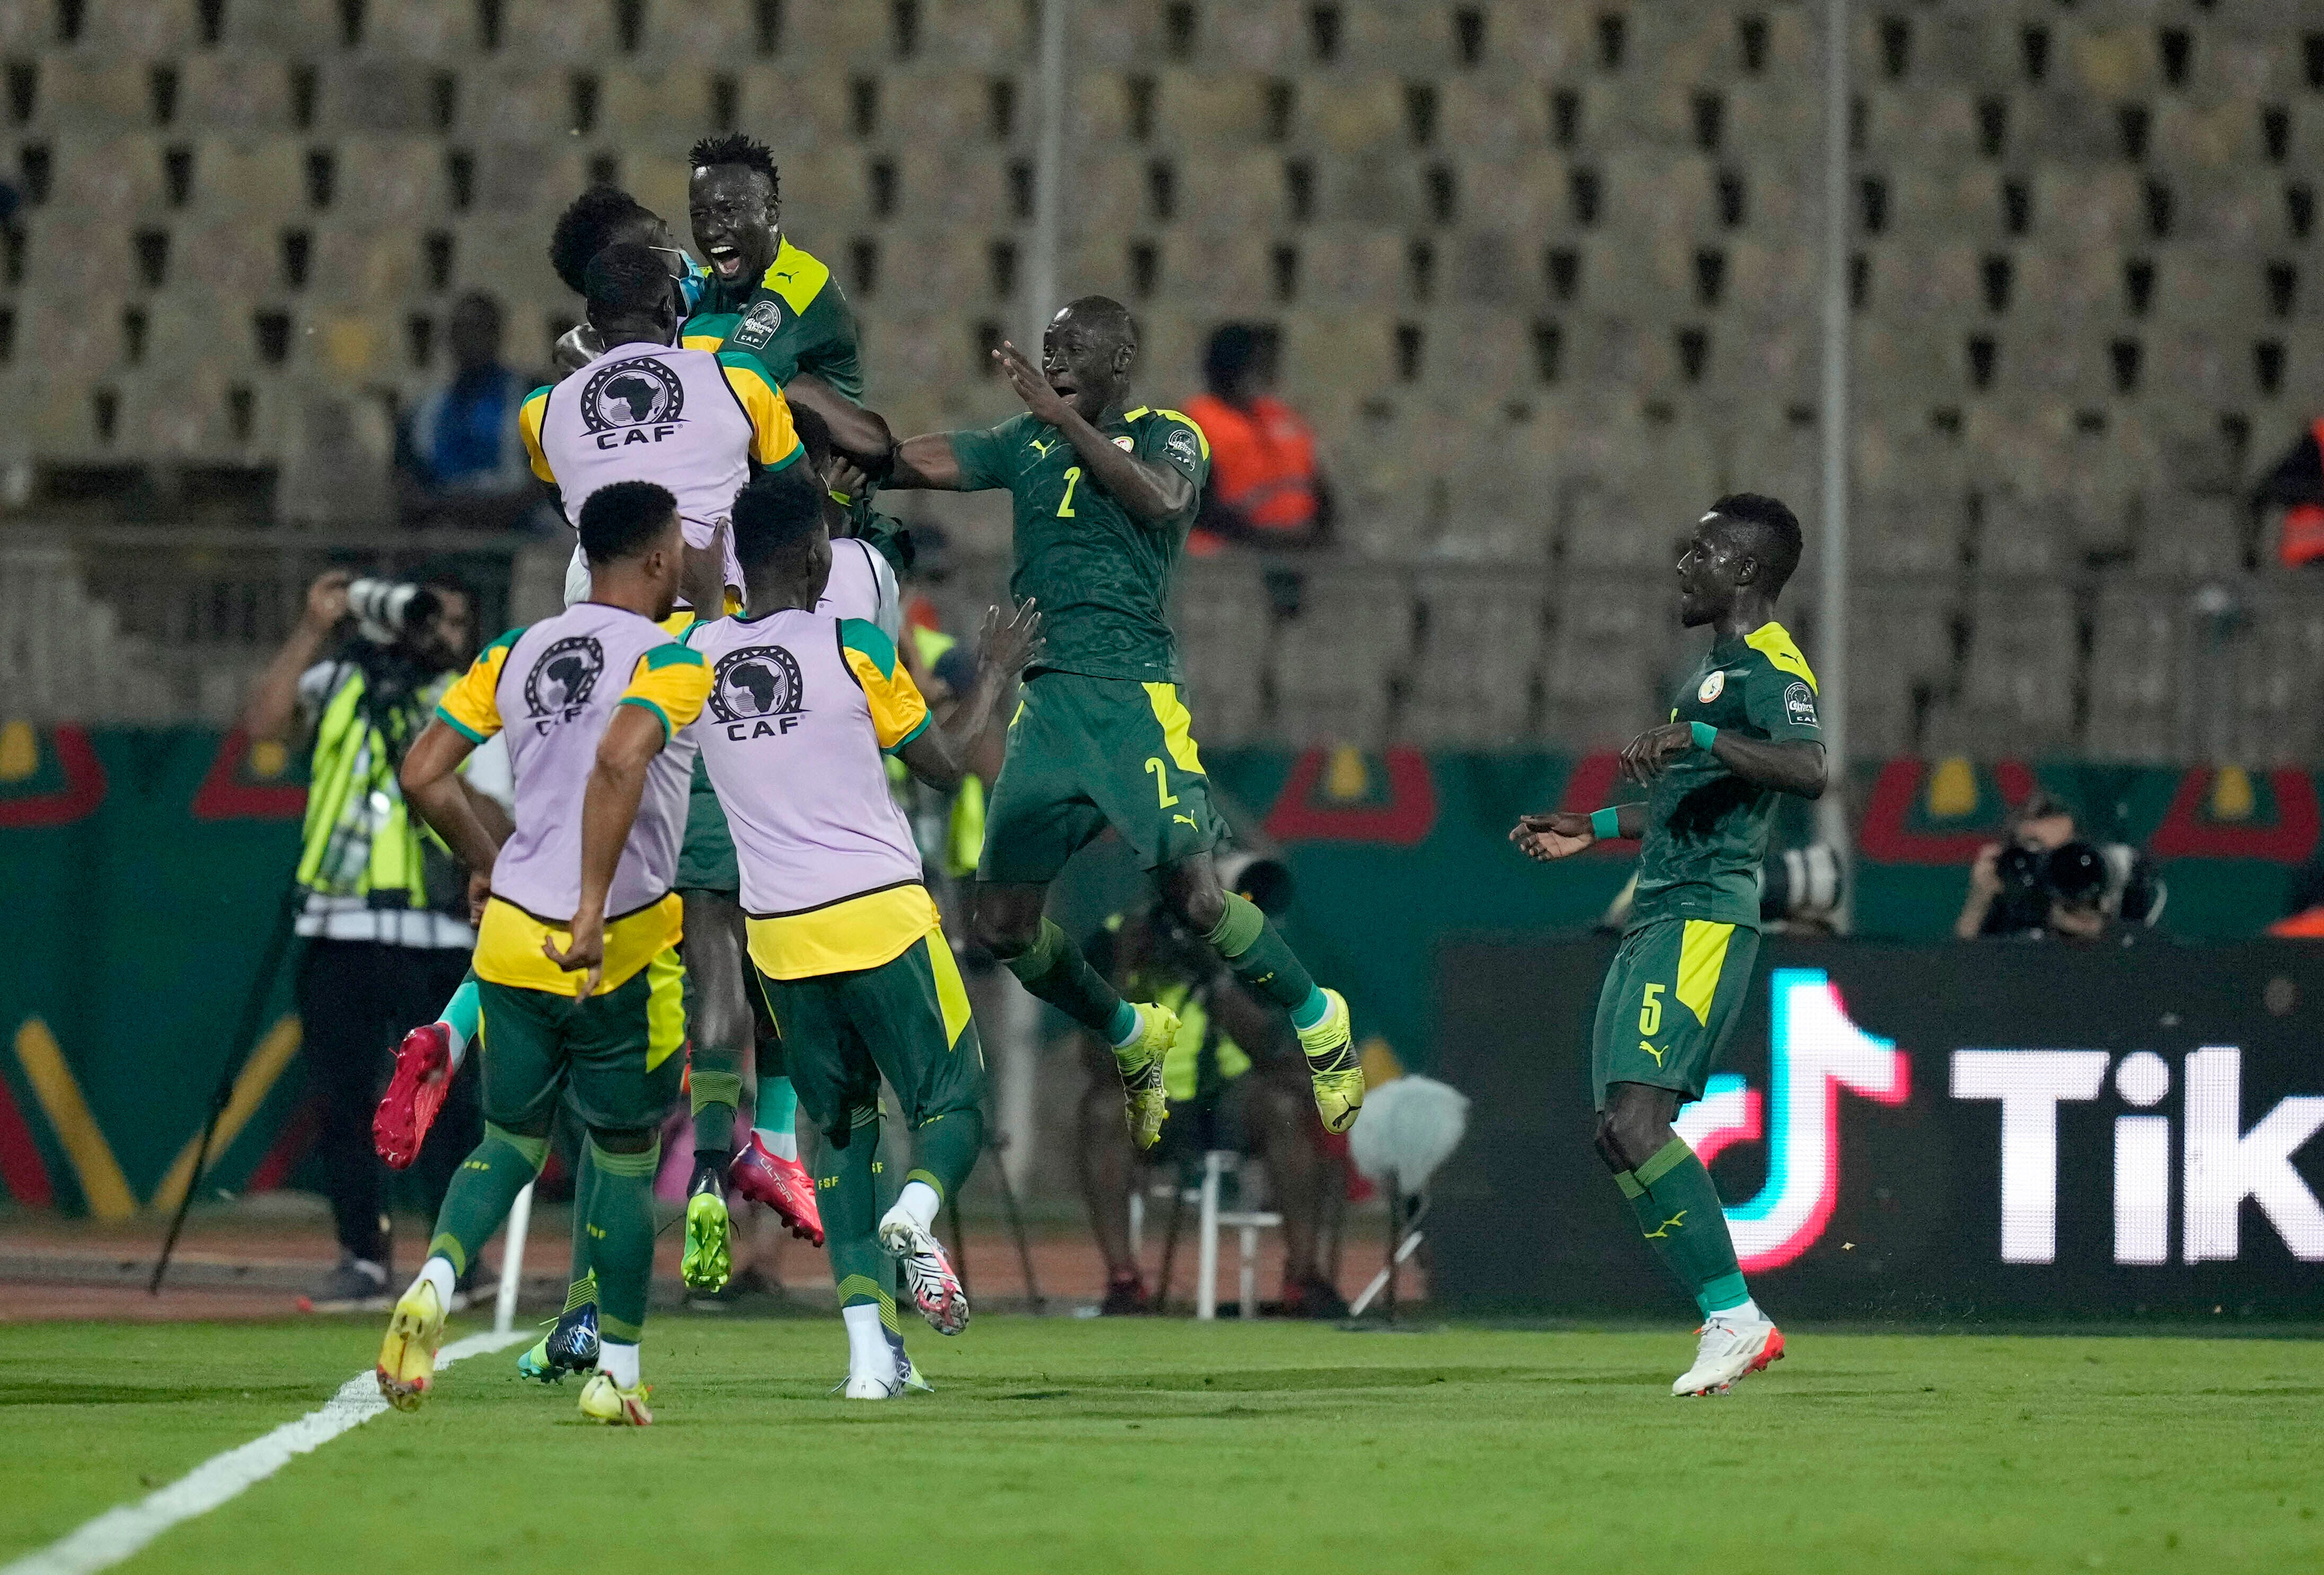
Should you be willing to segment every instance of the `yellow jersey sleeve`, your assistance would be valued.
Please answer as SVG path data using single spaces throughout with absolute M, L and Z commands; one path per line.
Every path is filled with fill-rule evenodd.
M 546 405 L 551 390 L 546 386 L 535 390 L 520 407 L 519 424 L 532 472 L 542 482 L 555 485 L 557 479 L 547 460 L 541 440 Z
M 727 382 L 752 425 L 752 457 L 767 469 L 782 469 L 805 453 L 796 432 L 788 402 L 754 356 L 743 352 L 721 352 L 717 357 Z
M 497 705 L 496 690 L 507 657 L 522 631 L 509 630 L 481 652 L 469 669 L 447 689 L 436 709 L 436 716 L 476 744 L 501 732 L 503 725 Z
M 932 717 L 925 698 L 899 659 L 895 645 L 876 625 L 862 620 L 847 619 L 840 622 L 839 639 L 843 661 L 865 692 L 879 745 L 890 754 L 901 751 L 930 725 Z
M 663 723 L 665 743 L 674 732 L 689 724 L 700 714 L 709 693 L 710 674 L 699 652 L 684 644 L 673 643 L 653 648 L 640 658 L 619 705 L 637 705 L 652 713 Z

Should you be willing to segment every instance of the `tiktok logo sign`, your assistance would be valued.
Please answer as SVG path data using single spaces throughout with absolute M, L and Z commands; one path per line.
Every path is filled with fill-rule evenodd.
M 1757 1195 L 1726 1212 L 1740 1266 L 1747 1274 L 1775 1269 L 1798 1258 L 1821 1236 L 1840 1195 L 1840 1098 L 1842 1091 L 1889 1106 L 1903 1104 L 1910 1093 L 1910 1061 L 1893 1041 L 1869 1034 L 1850 1021 L 1837 988 L 1821 969 L 1780 968 L 1774 971 L 1770 1045 L 1770 1089 L 1766 1102 L 1736 1073 L 1719 1073 L 1710 1079 L 1702 1100 L 1685 1108 L 1674 1126 L 1706 1165 L 1729 1144 L 1765 1139 L 1768 1147 L 1766 1182 Z

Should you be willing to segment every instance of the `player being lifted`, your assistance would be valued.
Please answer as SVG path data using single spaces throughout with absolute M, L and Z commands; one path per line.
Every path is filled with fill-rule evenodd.
M 971 491 L 1006 487 L 1013 500 L 1014 599 L 1041 605 L 1047 647 L 1032 666 L 992 797 L 973 899 L 975 934 L 1028 989 L 1111 1043 L 1124 1085 L 1132 1140 L 1151 1147 L 1166 1114 L 1162 1055 L 1177 1032 L 1176 1016 L 1158 1005 L 1126 1003 L 1090 965 L 1073 939 L 1044 913 L 1047 888 L 1071 856 L 1111 824 L 1157 875 L 1163 904 L 1193 934 L 1204 937 L 1252 992 L 1286 1009 L 1305 1050 L 1323 1125 L 1335 1134 L 1352 1125 L 1364 1096 L 1343 998 L 1319 986 L 1255 904 L 1222 888 L 1212 852 L 1223 834 L 1178 689 L 1182 673 L 1167 612 L 1168 587 L 1207 474 L 1207 443 L 1196 425 L 1175 411 L 1125 407 L 1139 343 L 1130 313 L 1111 299 L 1085 296 L 1059 311 L 1046 329 L 1040 369 L 1010 344 L 993 353 L 1027 411 L 988 430 L 918 436 L 900 446 L 890 486 Z
M 602 1307 L 597 1369 L 579 1397 L 583 1416 L 612 1423 L 650 1423 L 638 1354 L 652 1266 L 659 1124 L 677 1094 L 685 1028 L 678 952 L 682 907 L 672 889 L 695 746 L 685 730 L 701 711 L 711 677 L 701 659 L 661 628 L 676 600 L 685 547 L 674 497 L 651 483 L 620 482 L 596 491 L 578 512 L 593 598 L 494 641 L 447 696 L 401 769 L 406 798 L 490 886 L 475 955 L 484 1022 L 481 1050 L 485 1137 L 457 1172 L 439 1213 L 427 1263 L 397 1304 L 375 1368 L 381 1389 L 398 1409 L 416 1409 L 430 1386 L 450 1288 L 541 1167 L 558 1100 L 567 1098 L 587 1129 L 588 1173 L 576 1203 Z M 515 827 L 504 847 L 495 845 L 452 776 L 477 743 L 506 729 L 515 781 Z
M 939 1332 L 956 1335 L 968 1321 L 968 1301 L 932 1230 L 939 1206 L 970 1174 L 982 1145 L 981 1051 L 957 967 L 922 876 L 922 861 L 907 818 L 890 796 L 881 751 L 897 754 L 922 778 L 948 787 L 963 776 L 959 748 L 933 718 L 890 639 L 871 622 L 817 610 L 834 564 L 820 485 L 788 474 L 758 480 L 735 501 L 734 530 L 750 590 L 746 614 L 696 624 L 685 638 L 712 670 L 712 699 L 697 735 L 738 848 L 751 957 L 783 1036 L 788 1072 L 809 1119 L 824 1135 L 816 1173 L 831 1265 L 851 1344 L 847 1396 L 881 1400 L 901 1393 L 886 1250 L 899 1258 L 918 1308 Z M 977 734 L 1038 644 L 1040 618 L 1029 605 L 1005 625 L 990 614 L 977 677 L 952 724 L 962 738 Z M 885 1219 L 877 1218 L 874 1174 L 882 1074 L 897 1091 L 914 1138 L 916 1165 Z
M 1563 811 L 1524 816 L 1510 836 L 1530 858 L 1554 861 L 1614 836 L 1642 839 L 1636 895 L 1624 940 L 1602 987 L 1591 1038 L 1591 1073 L 1599 1120 L 1594 1143 L 1658 1257 L 1694 1298 L 1704 1319 L 1695 1364 L 1673 1385 L 1674 1395 L 1719 1394 L 1784 1354 L 1782 1334 L 1750 1298 L 1709 1170 L 1671 1126 L 1681 1105 L 1697 1099 L 1742 1009 L 1759 943 L 1758 880 L 1777 794 L 1819 798 L 1827 782 L 1812 672 L 1775 613 L 1777 596 L 1801 560 L 1802 532 L 1790 509 L 1770 497 L 1744 493 L 1720 498 L 1702 518 L 1677 566 L 1682 617 L 1687 627 L 1711 626 L 1714 643 L 1676 698 L 1669 722 L 1637 736 L 1621 753 L 1623 773 L 1648 787 L 1647 799 L 1584 814 Z

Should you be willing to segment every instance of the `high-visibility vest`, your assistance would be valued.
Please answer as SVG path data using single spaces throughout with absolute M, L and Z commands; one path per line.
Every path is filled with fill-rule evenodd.
M 401 760 L 363 705 L 367 678 L 356 667 L 327 705 L 318 727 L 297 880 L 302 887 L 324 896 L 371 898 L 374 906 L 429 907 L 422 832 L 413 824 L 396 780 Z M 429 708 L 415 696 L 412 734 L 425 725 Z
M 1316 447 L 1312 429 L 1284 402 L 1263 395 L 1243 409 L 1205 393 L 1190 403 L 1186 411 L 1211 441 L 1212 467 L 1207 485 L 1213 496 L 1262 530 L 1297 530 L 1309 526 L 1316 512 Z
M 2279 549 L 2281 561 L 2288 567 L 2297 567 L 2324 557 L 2324 504 L 2306 503 L 2292 505 L 2285 511 Z M 2320 450 L 2324 452 L 2324 416 L 2312 422 L 2311 432 Z

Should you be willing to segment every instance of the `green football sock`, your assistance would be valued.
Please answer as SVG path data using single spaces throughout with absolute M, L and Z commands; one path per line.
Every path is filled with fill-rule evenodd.
M 575 1284 L 588 1280 L 594 1295 L 595 1286 L 590 1240 L 586 1229 L 588 1212 L 598 1174 L 590 1156 L 590 1146 L 585 1137 L 575 1161 L 575 1177 L 572 1203 L 571 1260 L 567 1272 Z
M 1090 965 L 1080 948 L 1063 929 L 1045 916 L 1033 946 L 1004 963 L 1030 993 L 1054 1006 L 1086 1028 L 1111 1036 L 1123 999 Z
M 1705 1315 L 1742 1305 L 1748 1298 L 1719 1194 L 1706 1167 L 1683 1139 L 1675 1138 L 1635 1171 L 1616 1173 L 1615 1179 L 1629 1203 L 1646 1240 Z
M 647 1307 L 651 1276 L 654 1239 L 652 1185 L 661 1154 L 659 1141 L 641 1153 L 613 1153 L 599 1147 L 592 1137 L 587 1147 L 597 1177 L 586 1216 L 592 1271 L 598 1283 L 601 1333 L 629 1344 L 639 1340 Z
M 1314 978 L 1258 907 L 1239 894 L 1226 895 L 1224 914 L 1218 926 L 1204 937 L 1247 987 L 1293 1013 L 1310 1008 L 1319 995 Z
M 973 1106 L 941 1114 L 916 1128 L 913 1135 L 915 1165 L 905 1180 L 922 1181 L 935 1189 L 940 1201 L 954 1198 L 974 1168 L 983 1145 L 983 1124 L 981 1110 Z
M 547 1150 L 546 1138 L 527 1138 L 487 1123 L 484 1137 L 454 1174 L 438 1213 L 429 1253 L 446 1257 L 456 1276 L 465 1275 L 475 1254 L 503 1223 L 518 1193 L 537 1176 Z
M 874 1303 L 883 1305 L 883 1314 L 892 1324 L 892 1297 L 887 1288 L 894 1277 L 894 1267 L 874 1235 L 880 1211 L 875 1174 L 881 1121 L 876 1105 L 866 1105 L 853 1112 L 848 1143 L 843 1147 L 825 1138 L 817 1157 L 817 1195 L 825 1234 L 825 1246 L 841 1306 Z

